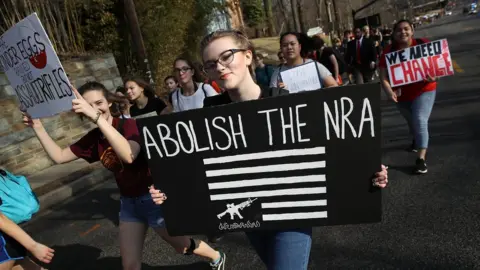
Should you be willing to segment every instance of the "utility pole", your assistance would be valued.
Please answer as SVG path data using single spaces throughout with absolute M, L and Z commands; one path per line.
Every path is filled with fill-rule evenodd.
M 127 19 L 129 25 L 132 38 L 137 54 L 137 58 L 142 70 L 148 76 L 150 84 L 154 84 L 153 77 L 150 68 L 142 35 L 140 28 L 136 11 L 135 6 L 133 0 L 124 0 L 124 8 Z

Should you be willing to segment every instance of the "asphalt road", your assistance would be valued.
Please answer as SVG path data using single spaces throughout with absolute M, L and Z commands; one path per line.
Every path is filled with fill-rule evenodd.
M 456 15 L 438 20 L 435 24 L 421 27 L 416 32 L 417 37 L 448 38 L 455 65 L 456 75 L 440 80 L 436 103 L 430 122 L 431 142 L 428 156 L 429 174 L 421 176 L 410 175 L 415 155 L 402 150 L 410 143 L 405 123 L 394 106 L 386 101 L 382 106 L 383 140 L 383 161 L 390 166 L 390 186 L 383 191 L 383 221 L 377 224 L 315 228 L 310 265 L 310 269 L 356 269 L 360 268 L 389 269 L 407 268 L 438 269 L 480 269 L 480 76 L 480 19 Z M 38 240 L 56 249 L 56 257 L 48 269 L 121 269 L 116 227 L 119 204 L 117 191 L 113 182 L 100 186 L 59 206 L 53 211 L 35 219 L 26 228 Z M 158 237 L 149 231 L 145 245 L 143 269 L 208 269 L 208 265 L 197 258 L 178 255 Z M 265 269 L 241 232 L 226 236 L 216 247 L 226 251 L 228 258 L 227 269 Z

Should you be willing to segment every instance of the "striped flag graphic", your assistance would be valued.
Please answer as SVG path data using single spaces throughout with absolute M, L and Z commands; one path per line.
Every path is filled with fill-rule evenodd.
M 326 180 L 325 169 L 326 164 L 325 157 L 325 146 L 309 148 L 282 150 L 244 154 L 202 159 L 206 170 L 210 201 L 230 204 L 232 200 L 246 201 L 254 200 L 261 204 L 262 214 L 262 221 L 270 221 L 327 218 Z

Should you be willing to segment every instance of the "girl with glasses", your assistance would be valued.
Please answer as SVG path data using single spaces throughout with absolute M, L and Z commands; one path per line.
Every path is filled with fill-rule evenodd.
M 206 97 L 217 95 L 216 90 L 210 85 L 202 82 L 201 74 L 200 73 L 189 59 L 180 57 L 175 60 L 173 65 L 175 76 L 180 86 L 169 94 L 169 102 L 172 104 L 173 112 L 177 112 L 200 108 L 203 108 L 203 102 Z
M 201 44 L 201 53 L 204 64 L 204 68 L 210 78 L 214 79 L 226 91 L 222 94 L 205 99 L 204 103 L 205 107 L 259 99 L 271 96 L 285 95 L 289 92 L 281 88 L 263 89 L 253 81 L 250 67 L 254 61 L 250 43 L 247 37 L 238 31 L 216 31 L 205 37 Z M 307 269 L 312 239 L 312 228 L 304 228 L 300 229 L 280 230 L 276 231 L 264 230 L 245 233 L 257 253 L 268 269 L 283 270 L 300 270 Z M 388 180 L 386 168 L 382 165 L 382 171 L 377 173 L 372 181 L 374 186 L 381 188 L 386 187 Z M 161 200 L 160 191 L 152 188 L 150 192 L 154 200 Z

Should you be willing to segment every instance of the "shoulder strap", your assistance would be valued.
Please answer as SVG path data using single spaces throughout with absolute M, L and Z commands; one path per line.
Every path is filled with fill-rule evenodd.
M 205 87 L 205 83 L 203 83 L 202 86 L 202 90 L 204 94 L 204 97 L 207 97 L 207 93 L 204 87 Z
M 171 103 L 169 104 L 173 104 L 173 95 L 176 90 L 177 92 L 177 89 L 175 89 L 175 90 L 169 93 L 169 96 L 168 101 Z

